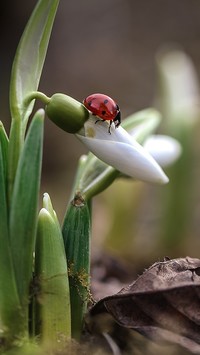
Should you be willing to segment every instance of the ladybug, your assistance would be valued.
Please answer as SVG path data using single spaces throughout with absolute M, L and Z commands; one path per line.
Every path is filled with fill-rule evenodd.
M 108 132 L 110 135 L 111 133 L 110 131 L 112 123 L 114 123 L 116 128 L 120 125 L 121 121 L 121 113 L 119 107 L 114 100 L 110 97 L 104 94 L 97 93 L 87 96 L 83 101 L 84 106 L 90 111 L 91 111 L 93 115 L 97 116 L 101 119 L 96 120 L 95 124 L 99 121 L 110 121 Z

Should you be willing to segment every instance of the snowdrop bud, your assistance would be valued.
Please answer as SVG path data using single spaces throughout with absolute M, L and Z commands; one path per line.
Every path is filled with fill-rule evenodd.
M 58 93 L 52 96 L 46 106 L 46 113 L 50 120 L 54 122 L 58 126 L 65 131 L 69 133 L 77 133 L 83 126 L 86 121 L 89 117 L 89 113 L 87 109 L 81 103 L 67 95 Z
M 111 134 L 108 133 L 108 127 L 107 122 L 100 122 L 95 125 L 95 120 L 92 116 L 85 124 L 83 129 L 76 136 L 86 145 L 88 149 L 102 161 L 118 170 L 125 175 L 132 177 L 136 179 L 148 182 L 164 184 L 170 181 L 161 168 L 146 149 L 145 149 L 121 127 L 115 128 L 111 125 Z

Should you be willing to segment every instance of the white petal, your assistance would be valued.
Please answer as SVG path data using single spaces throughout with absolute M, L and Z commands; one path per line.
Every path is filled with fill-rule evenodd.
M 167 183 L 168 179 L 167 177 L 160 167 L 147 151 L 139 144 L 121 127 L 116 129 L 113 127 L 110 135 L 107 130 L 107 125 L 105 128 L 105 122 L 101 122 L 95 126 L 93 121 L 92 123 L 87 121 L 87 124 L 85 130 L 85 136 L 81 134 L 77 134 L 77 137 L 86 145 L 88 149 L 100 159 L 126 175 L 130 176 L 136 179 L 156 183 Z
M 121 127 L 121 126 L 116 129 L 115 130 L 114 124 L 112 124 L 111 129 L 111 133 L 110 135 L 108 131 L 109 125 L 108 121 L 100 121 L 95 124 L 95 123 L 97 119 L 93 116 L 91 116 L 91 118 L 86 121 L 84 125 L 84 129 L 82 129 L 79 133 L 83 135 L 84 136 L 101 140 L 123 142 L 132 144 L 132 139 L 128 132 Z
M 164 167 L 168 166 L 172 164 L 180 157 L 182 150 L 180 143 L 175 139 L 171 137 L 163 135 L 151 135 L 145 142 L 143 146 L 152 156 L 157 162 L 160 166 Z

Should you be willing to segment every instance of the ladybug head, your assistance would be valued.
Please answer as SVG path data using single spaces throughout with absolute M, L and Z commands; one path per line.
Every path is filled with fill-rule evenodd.
M 121 122 L 121 114 L 120 110 L 119 110 L 116 116 L 113 121 L 114 121 L 115 127 L 115 128 L 119 127 L 119 126 Z

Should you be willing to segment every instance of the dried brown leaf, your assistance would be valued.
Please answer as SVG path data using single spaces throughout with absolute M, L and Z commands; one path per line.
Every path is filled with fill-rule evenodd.
M 104 312 L 108 312 L 113 316 L 117 323 L 124 327 L 133 329 L 153 340 L 157 342 L 163 341 L 179 345 L 195 354 L 200 354 L 200 259 L 186 258 L 173 259 L 155 263 L 140 276 L 129 286 L 121 289 L 117 294 L 103 298 L 93 306 L 90 312 L 91 316 Z

